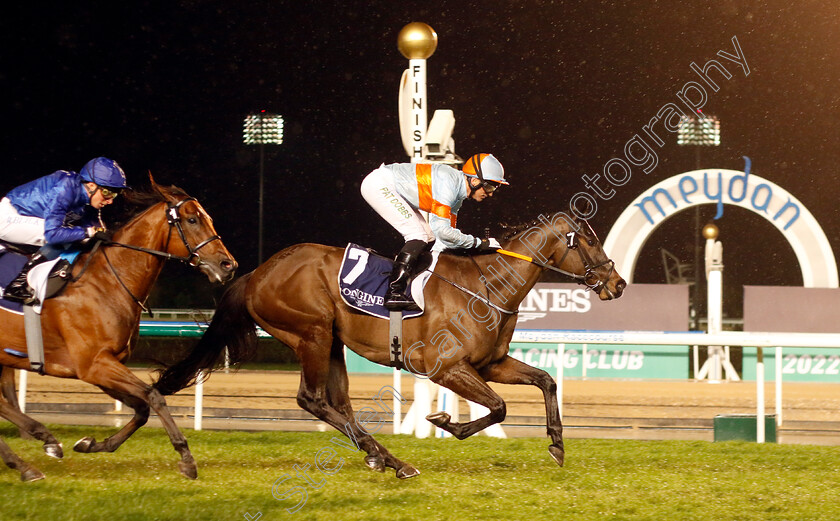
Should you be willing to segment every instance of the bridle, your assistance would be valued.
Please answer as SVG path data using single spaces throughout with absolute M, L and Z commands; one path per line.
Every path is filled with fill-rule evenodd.
M 178 256 L 165 251 L 161 251 L 127 244 L 110 241 L 105 242 L 109 245 L 117 246 L 146 253 L 163 258 L 167 260 L 171 259 L 183 262 L 193 267 L 198 267 L 201 263 L 201 259 L 198 251 L 208 244 L 216 240 L 221 240 L 220 235 L 216 234 L 209 237 L 193 248 L 189 243 L 183 230 L 181 223 L 180 209 L 186 202 L 197 201 L 194 197 L 187 197 L 175 204 L 168 202 L 166 211 L 167 221 L 170 227 L 170 233 L 168 234 L 165 248 L 168 249 L 172 234 L 171 230 L 173 226 L 176 230 L 184 246 L 188 252 L 188 256 Z
M 537 260 L 531 257 L 504 249 L 497 249 L 496 253 L 527 261 L 541 268 L 556 272 L 571 278 L 580 284 L 597 293 L 604 290 L 614 298 L 613 294 L 606 285 L 615 269 L 615 263 L 610 259 L 596 264 L 587 252 L 580 248 L 577 238 L 578 231 L 570 231 L 562 237 L 566 245 L 566 250 L 557 264 L 561 266 L 571 251 L 577 251 L 585 270 L 583 275 L 577 274 Z M 488 287 L 486 297 L 475 292 L 427 268 L 430 273 L 459 290 L 475 298 L 502 313 L 508 315 L 516 315 L 519 310 L 508 310 L 494 303 L 490 299 Z M 603 279 L 596 274 L 596 269 L 607 265 L 611 268 Z M 590 244 L 594 245 L 593 240 L 598 241 L 597 236 L 587 222 L 586 224 L 592 234 L 591 237 L 582 234 Z M 471 255 L 470 257 L 487 286 L 486 279 L 481 269 Z
M 99 240 L 81 271 L 73 280 L 78 280 L 87 268 L 95 251 L 100 245 L 115 246 L 145 253 L 168 260 L 176 260 L 194 267 L 200 266 L 202 261 L 198 251 L 205 246 L 214 241 L 221 240 L 220 235 L 216 234 L 209 237 L 201 242 L 193 248 L 189 243 L 183 230 L 181 222 L 180 208 L 186 203 L 192 201 L 198 201 L 193 197 L 187 197 L 174 204 L 167 201 L 166 215 L 169 228 L 165 249 L 169 250 L 169 245 L 172 235 L 172 227 L 176 229 L 181 240 L 188 253 L 188 256 L 179 256 L 168 252 L 107 240 Z M 122 280 L 108 257 L 105 248 L 102 252 L 111 271 L 122 287 L 144 311 L 151 313 L 150 309 L 134 295 Z
M 561 266 L 572 250 L 577 252 L 584 267 L 584 274 L 577 274 L 542 262 L 522 254 L 502 249 L 497 250 L 498 253 L 530 262 L 544 269 L 556 272 L 571 278 L 580 284 L 597 293 L 604 289 L 611 294 L 607 286 L 610 277 L 615 270 L 615 263 L 610 259 L 597 263 L 593 261 L 589 253 L 579 246 L 578 237 L 579 233 L 573 230 L 562 236 L 566 245 L 566 249 L 557 264 Z M 596 271 L 600 267 L 609 265 L 609 270 L 604 278 L 598 275 Z M 597 239 L 593 231 L 593 238 L 581 233 L 592 246 Z

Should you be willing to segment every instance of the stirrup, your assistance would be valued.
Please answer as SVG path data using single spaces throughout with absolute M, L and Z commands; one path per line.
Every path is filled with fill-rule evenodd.
M 394 294 L 387 294 L 385 300 L 384 307 L 390 311 L 419 311 L 420 309 L 418 305 L 410 298 L 403 293 L 398 293 Z

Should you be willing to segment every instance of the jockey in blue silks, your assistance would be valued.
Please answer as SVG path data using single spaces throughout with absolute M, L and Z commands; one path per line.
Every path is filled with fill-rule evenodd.
M 18 277 L 4 289 L 4 297 L 25 302 L 33 298 L 25 277 L 31 268 L 41 262 L 55 258 L 65 249 L 71 245 L 93 237 L 108 238 L 97 211 L 111 203 L 127 185 L 125 174 L 116 161 L 103 157 L 98 157 L 86 163 L 79 173 L 60 170 L 12 189 L 0 202 L 0 239 L 13 243 L 33 245 L 42 247 L 29 260 Z
M 397 256 L 390 277 L 384 305 L 388 310 L 419 309 L 405 293 L 408 281 L 412 275 L 418 258 L 438 241 L 436 249 L 455 248 L 494 250 L 501 247 L 496 239 L 480 239 L 456 229 L 457 215 L 464 200 L 471 199 L 479 202 L 491 196 L 500 185 L 508 184 L 504 177 L 504 168 L 496 158 L 489 154 L 476 154 L 465 163 L 461 171 L 444 164 L 416 163 L 383 165 L 366 176 L 361 185 L 362 196 L 374 210 L 403 236 L 406 242 Z M 427 221 L 421 212 L 428 214 Z

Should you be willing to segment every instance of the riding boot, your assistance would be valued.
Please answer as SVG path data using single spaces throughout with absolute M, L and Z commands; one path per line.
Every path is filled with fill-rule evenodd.
M 3 297 L 9 300 L 18 301 L 27 304 L 32 302 L 35 298 L 33 292 L 28 283 L 27 276 L 30 270 L 36 265 L 48 259 L 39 252 L 34 254 L 23 267 L 19 275 L 3 289 Z
M 422 252 L 426 249 L 427 242 L 418 240 L 407 241 L 396 258 L 390 275 L 388 290 L 386 294 L 384 305 L 387 309 L 392 311 L 403 310 L 418 310 L 420 309 L 412 299 L 406 295 L 407 284 L 413 274 L 415 266 Z

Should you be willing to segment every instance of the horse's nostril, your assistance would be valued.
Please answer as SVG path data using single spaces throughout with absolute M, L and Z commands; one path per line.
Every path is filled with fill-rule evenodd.
M 227 271 L 231 271 L 235 268 L 234 263 L 228 260 L 223 260 L 220 264 L 223 270 Z

